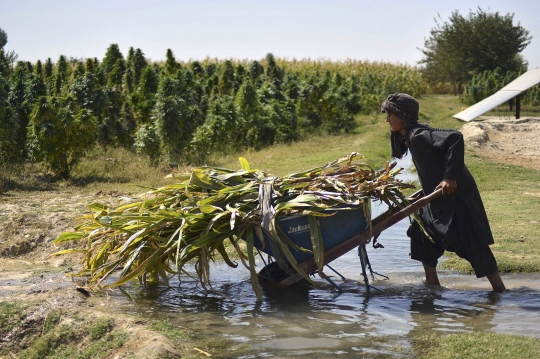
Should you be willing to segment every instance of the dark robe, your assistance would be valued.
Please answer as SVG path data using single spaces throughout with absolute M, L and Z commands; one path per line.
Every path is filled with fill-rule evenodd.
M 429 196 L 443 179 L 456 179 L 457 187 L 452 194 L 442 196 L 434 200 L 421 210 L 420 214 L 428 231 L 441 245 L 444 249 L 448 249 L 456 239 L 456 229 L 462 236 L 467 233 L 471 236 L 476 236 L 480 243 L 487 245 L 493 244 L 493 238 L 486 213 L 475 181 L 464 162 L 464 143 L 462 134 L 456 130 L 438 129 L 419 124 L 407 130 L 405 140 L 415 165 L 424 194 Z M 460 238 L 466 242 L 469 238 Z M 451 225 L 455 223 L 455 228 Z

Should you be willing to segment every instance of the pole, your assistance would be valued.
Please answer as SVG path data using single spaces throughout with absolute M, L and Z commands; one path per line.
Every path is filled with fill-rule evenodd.
M 521 101 L 521 94 L 516 97 L 516 119 L 519 119 L 520 117 Z

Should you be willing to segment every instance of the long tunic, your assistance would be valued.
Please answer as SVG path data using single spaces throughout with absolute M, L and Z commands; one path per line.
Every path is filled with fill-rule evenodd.
M 455 240 L 455 231 L 450 230 L 455 222 L 459 233 L 471 233 L 482 243 L 486 245 L 493 244 L 493 238 L 486 213 L 475 181 L 464 162 L 464 143 L 462 134 L 456 130 L 437 129 L 424 125 L 419 124 L 408 130 L 405 139 L 413 159 L 424 194 L 429 196 L 443 179 L 454 179 L 458 186 L 452 194 L 442 196 L 429 203 L 420 213 L 426 227 L 440 242 L 442 247 L 446 249 L 450 247 Z M 472 224 L 473 228 L 463 228 L 467 222 Z M 460 240 L 471 240 L 465 237 Z

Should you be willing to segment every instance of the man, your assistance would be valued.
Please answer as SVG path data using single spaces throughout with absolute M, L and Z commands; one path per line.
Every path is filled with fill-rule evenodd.
M 412 96 L 400 92 L 388 96 L 381 106 L 381 110 L 387 114 L 386 122 L 390 124 L 392 157 L 401 158 L 409 151 L 411 154 L 424 194 L 428 195 L 438 189 L 442 189 L 442 196 L 434 200 L 421 210 L 420 214 L 426 231 L 435 243 L 431 242 L 415 220 L 407 232 L 411 240 L 411 258 L 422 262 L 428 284 L 440 285 L 436 269 L 438 259 L 446 250 L 451 251 L 470 262 L 478 278 L 486 276 L 490 282 L 495 292 L 503 292 L 505 288 L 499 273 L 496 261 L 489 247 L 493 242 L 493 238 L 485 210 L 475 182 L 464 163 L 464 143 L 461 133 L 453 130 L 437 129 L 418 123 L 419 104 Z

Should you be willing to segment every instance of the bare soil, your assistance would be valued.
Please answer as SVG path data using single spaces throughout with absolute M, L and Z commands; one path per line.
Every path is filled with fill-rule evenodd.
M 468 146 L 479 156 L 497 162 L 511 164 L 534 169 L 540 170 L 540 118 L 506 119 L 505 118 L 481 116 L 478 121 L 471 122 L 466 124 L 462 127 L 461 131 Z
M 65 248 L 54 245 L 53 241 L 60 234 L 66 231 L 72 230 L 77 223 L 77 217 L 91 212 L 86 208 L 87 203 L 96 202 L 108 205 L 118 204 L 122 196 L 130 196 L 132 193 L 122 193 L 116 190 L 100 191 L 93 193 L 87 193 L 72 187 L 68 187 L 62 190 L 46 191 L 18 192 L 12 191 L 0 196 L 0 257 L 16 258 L 24 260 L 39 261 L 58 266 L 62 265 L 65 260 L 53 258 L 48 258 L 52 253 Z

